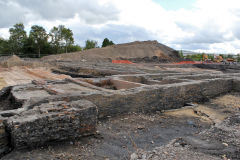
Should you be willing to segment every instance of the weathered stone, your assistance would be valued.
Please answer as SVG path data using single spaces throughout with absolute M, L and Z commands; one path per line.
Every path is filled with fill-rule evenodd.
M 97 105 L 99 109 L 99 118 L 105 117 L 109 115 L 114 115 L 126 113 L 131 112 L 149 112 L 163 110 L 174 109 L 178 108 L 183 107 L 185 103 L 194 102 L 202 102 L 208 100 L 208 99 L 230 91 L 232 90 L 232 79 L 214 79 L 212 80 L 200 81 L 192 82 L 188 82 L 177 84 L 173 84 L 161 86 L 146 86 L 135 88 L 131 90 L 127 90 L 113 94 L 101 94 L 81 95 L 85 98 Z
M 11 138 L 11 145 L 17 148 L 26 147 L 33 147 L 43 145 L 51 141 L 59 141 L 79 138 L 82 136 L 92 134 L 96 131 L 96 126 L 97 118 L 103 118 L 131 112 L 147 112 L 160 111 L 179 108 L 183 107 L 186 103 L 195 102 L 203 102 L 209 99 L 233 90 L 239 92 L 239 87 L 238 74 L 233 75 L 221 74 L 212 75 L 202 74 L 197 74 L 193 75 L 183 74 L 164 73 L 164 74 L 125 75 L 109 77 L 104 79 L 113 83 L 110 84 L 115 86 L 117 90 L 112 90 L 96 86 L 92 83 L 88 83 L 89 80 L 73 79 L 68 79 L 61 81 L 46 81 L 42 83 L 33 82 L 33 84 L 28 84 L 15 86 L 8 89 L 6 94 L 1 94 L 7 96 L 9 100 L 10 110 L 1 111 L 0 114 L 3 118 L 7 131 Z M 94 79 L 90 82 L 101 82 L 102 79 Z M 8 143 L 2 140 L 3 144 Z M 6 130 L 0 130 L 3 132 Z
M 6 123 L 7 125 L 8 131 L 11 135 L 11 145 L 17 148 L 41 146 L 48 142 L 59 141 L 73 139 L 77 139 L 83 136 L 94 134 L 96 130 L 97 114 L 97 109 L 95 105 L 88 101 L 84 100 L 80 100 L 78 101 L 73 101 L 68 103 L 63 101 L 50 103 L 45 103 L 34 107 L 33 109 L 25 111 L 18 115 L 8 118 Z
M 8 135 L 5 130 L 5 125 L 4 125 L 2 120 L 0 120 L 0 157 L 10 151 L 10 146 L 9 142 Z
M 240 78 L 235 78 L 233 82 L 233 90 L 237 92 L 240 92 Z

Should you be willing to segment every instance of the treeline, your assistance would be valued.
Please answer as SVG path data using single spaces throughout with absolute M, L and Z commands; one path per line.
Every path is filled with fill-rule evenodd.
M 30 30 L 29 35 L 25 30 L 25 26 L 21 23 L 17 23 L 13 27 L 9 29 L 10 36 L 8 40 L 4 39 L 0 37 L 0 56 L 17 55 L 21 57 L 39 58 L 40 57 L 53 54 L 58 54 L 79 51 L 86 49 L 96 48 L 100 46 L 98 46 L 97 41 L 89 40 L 85 41 L 85 47 L 82 48 L 78 45 L 74 44 L 74 40 L 73 33 L 71 29 L 67 28 L 64 25 L 54 26 L 48 34 L 45 29 L 41 26 L 37 25 L 33 25 Z M 104 47 L 115 44 L 107 38 L 105 38 L 102 43 L 102 47 Z

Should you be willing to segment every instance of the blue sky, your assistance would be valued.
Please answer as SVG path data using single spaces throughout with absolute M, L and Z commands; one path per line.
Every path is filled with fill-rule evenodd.
M 192 5 L 197 1 L 195 0 L 152 0 L 155 2 L 159 4 L 164 8 L 168 10 L 175 10 L 183 8 L 186 9 L 191 9 L 195 6 Z
M 100 46 L 104 38 L 109 38 L 115 43 L 125 43 L 135 41 L 154 40 L 167 45 L 175 49 L 179 49 L 190 50 L 198 52 L 223 53 L 240 53 L 240 9 L 239 0 L 57 0 L 62 3 L 51 0 L 0 0 L 0 36 L 7 39 L 9 35 L 8 29 L 15 24 L 20 22 L 24 23 L 26 29 L 28 32 L 32 25 L 38 25 L 43 26 L 48 32 L 53 26 L 64 25 L 72 30 L 74 34 L 75 42 L 83 46 L 86 39 L 97 40 Z

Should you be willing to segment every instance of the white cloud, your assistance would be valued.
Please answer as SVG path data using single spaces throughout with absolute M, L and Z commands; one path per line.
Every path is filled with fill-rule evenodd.
M 116 43 L 123 43 L 135 41 L 145 41 L 151 39 L 156 39 L 156 36 L 152 33 L 147 31 L 143 28 L 132 25 L 126 25 L 112 24 L 108 24 L 101 27 L 96 27 L 87 25 L 77 26 L 72 26 L 73 30 L 76 30 L 75 35 L 75 37 L 76 41 L 82 45 L 84 45 L 85 40 L 90 39 L 92 39 L 97 40 L 99 45 L 101 45 L 103 39 L 107 37 L 112 40 Z M 81 39 L 77 38 L 81 36 Z
M 53 1 L 51 0 L 0 0 L 0 31 L 0 36 L 7 37 L 6 28 L 20 21 L 25 22 L 28 31 L 30 26 L 34 24 L 42 25 L 49 31 L 54 25 L 63 24 L 72 29 L 75 34 L 75 41 L 83 43 L 87 38 L 101 41 L 104 37 L 108 37 L 118 43 L 128 42 L 132 40 L 138 40 L 157 39 L 159 42 L 167 44 L 178 49 L 186 49 L 198 51 L 219 52 L 231 52 L 238 53 L 240 46 L 240 2 L 237 0 L 197 0 L 192 9 L 167 10 L 151 0 L 60 0 Z M 1 27 L 6 27 L 2 30 Z M 4 17 L 2 12 L 5 13 Z
M 100 24 L 105 23 L 109 21 L 117 20 L 118 11 L 117 8 L 110 3 L 104 3 L 98 0 L 40 0 L 0 0 L 0 27 L 8 27 L 18 22 L 23 22 L 28 23 L 37 20 L 47 20 L 52 21 L 59 20 L 64 21 L 75 16 L 75 15 L 79 15 L 79 18 L 83 20 L 86 24 Z
M 120 18 L 117 24 L 127 24 L 140 26 L 155 34 L 157 38 L 160 42 L 168 44 L 177 48 L 178 49 L 185 47 L 192 50 L 202 50 L 212 52 L 212 51 L 231 52 L 237 53 L 239 51 L 234 44 L 240 42 L 236 40 L 240 38 L 240 32 L 237 26 L 240 19 L 240 2 L 236 0 L 197 0 L 194 6 L 191 10 L 181 9 L 173 11 L 166 10 L 151 0 L 131 0 L 130 2 L 127 0 L 112 0 L 120 10 Z
M 9 35 L 9 29 L 7 28 L 0 28 L 0 37 L 6 39 L 8 39 Z

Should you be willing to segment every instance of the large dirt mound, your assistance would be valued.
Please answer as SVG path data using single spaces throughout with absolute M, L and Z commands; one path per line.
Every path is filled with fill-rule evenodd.
M 128 59 L 132 60 L 141 61 L 141 59 L 147 58 L 148 61 L 152 59 L 157 60 L 171 61 L 175 61 L 179 58 L 178 53 L 177 51 L 165 45 L 161 44 L 156 41 L 146 41 L 140 42 L 135 42 L 110 46 L 103 48 L 98 48 L 87 50 L 80 52 L 70 53 L 58 55 L 54 55 L 45 57 L 43 57 L 43 60 L 52 61 L 56 61 L 54 60 L 60 61 L 64 60 L 65 61 L 97 61 L 107 61 L 119 59 Z

